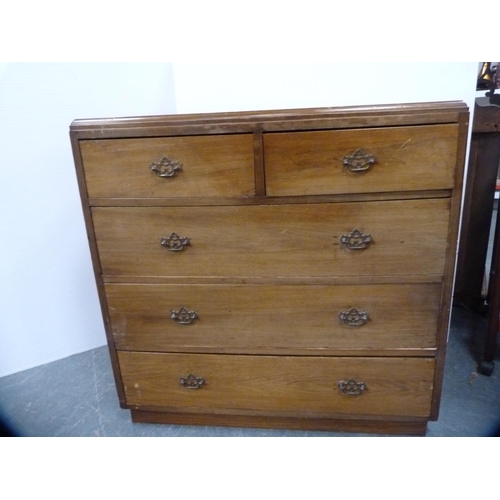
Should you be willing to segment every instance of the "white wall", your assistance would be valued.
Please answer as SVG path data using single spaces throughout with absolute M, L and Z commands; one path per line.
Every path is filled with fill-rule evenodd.
M 258 63 L 242 64 L 220 63 L 96 64 L 92 63 L 22 64 L 0 64 L 0 233 L 2 238 L 0 248 L 0 376 L 12 373 L 103 345 L 105 341 L 81 210 L 68 134 L 69 123 L 75 118 L 103 117 L 192 112 L 226 111 L 448 100 L 463 100 L 473 107 L 477 62 L 469 63 L 314 63 Z
M 177 113 L 250 110 L 351 105 L 401 103 L 448 100 L 465 100 L 471 108 L 474 102 L 478 63 L 352 63 L 174 63 L 173 68 L 176 93 Z
M 0 377 L 103 345 L 105 340 L 84 226 L 69 139 L 69 125 L 74 118 L 83 118 L 168 113 L 175 112 L 171 64 L 37 63 L 0 63 Z

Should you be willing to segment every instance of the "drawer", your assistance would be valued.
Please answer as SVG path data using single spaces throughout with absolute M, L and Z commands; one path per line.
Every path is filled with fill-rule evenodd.
M 457 152 L 458 128 L 456 124 L 349 130 L 271 133 L 264 135 L 264 152 L 266 175 L 267 194 L 272 196 L 386 192 L 452 188 L 454 184 L 454 173 Z M 360 149 L 364 154 L 353 156 Z M 344 165 L 344 158 L 349 164 Z
M 429 417 L 430 411 L 434 372 L 434 358 L 355 358 L 271 356 L 251 356 L 143 353 L 118 351 L 118 356 L 127 404 L 133 406 L 156 406 L 180 411 L 233 412 L 299 412 L 303 415 L 384 415 Z M 339 387 L 339 382 L 345 392 L 352 392 L 356 394 L 346 394 Z
M 255 195 L 253 148 L 253 136 L 248 134 L 202 136 L 92 140 L 79 141 L 89 198 L 135 198 L 229 196 L 238 197 Z M 175 169 L 175 162 L 181 165 L 180 171 Z M 150 167 L 156 163 L 156 172 Z
M 117 349 L 140 351 L 195 351 L 239 353 L 287 352 L 308 350 L 322 352 L 329 349 L 372 349 L 427 348 L 435 347 L 441 288 L 440 284 L 357 285 L 345 286 L 323 285 L 155 285 L 107 284 L 105 287 L 112 331 Z
M 443 273 L 447 243 L 449 208 L 449 199 L 428 199 L 381 202 L 283 205 L 191 207 L 94 207 L 92 212 L 98 250 L 104 278 L 122 276 L 149 277 L 300 277 L 416 275 Z

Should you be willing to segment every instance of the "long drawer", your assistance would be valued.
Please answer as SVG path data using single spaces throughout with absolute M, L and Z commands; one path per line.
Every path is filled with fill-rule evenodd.
M 94 207 L 92 212 L 98 249 L 104 278 L 116 276 L 263 277 L 302 277 L 408 275 L 443 274 L 448 231 L 449 199 L 424 199 L 401 201 L 317 204 L 195 207 Z
M 127 404 L 131 406 L 155 406 L 179 411 L 224 412 L 238 411 L 287 413 L 299 412 L 303 415 L 380 415 L 429 417 L 434 373 L 434 358 L 340 358 L 318 357 L 207 355 L 199 354 L 170 354 L 123 352 L 118 351 L 118 355 Z
M 332 285 L 155 285 L 109 284 L 105 286 L 112 331 L 117 348 L 121 350 L 150 351 L 248 352 L 253 353 L 274 351 L 291 353 L 304 350 L 319 353 L 329 349 L 374 349 L 435 348 L 441 284 L 355 285 L 336 286 Z
M 236 135 L 118 139 L 109 139 L 85 141 L 80 142 L 81 152 L 89 198 L 147 198 L 170 197 L 179 198 L 217 196 L 251 196 L 255 194 L 253 147 L 253 134 L 236 134 Z
M 344 193 L 364 193 L 434 189 L 448 189 L 454 186 L 454 174 L 458 128 L 457 124 L 349 130 L 276 133 L 264 134 L 264 152 L 266 171 L 267 194 L 272 196 L 333 194 Z

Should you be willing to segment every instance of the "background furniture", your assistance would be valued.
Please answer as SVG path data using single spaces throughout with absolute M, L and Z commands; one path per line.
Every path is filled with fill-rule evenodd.
M 466 307 L 481 314 L 485 312 L 485 297 L 483 293 L 483 284 L 485 275 L 488 246 L 500 155 L 500 106 L 490 106 L 488 98 L 478 98 L 475 105 L 466 187 L 464 195 L 464 201 L 454 296 L 455 303 Z
M 494 240 L 491 270 L 486 268 L 486 263 L 494 203 L 494 198 L 500 159 L 500 106 L 490 104 L 489 98 L 477 98 L 475 107 L 466 188 L 465 193 L 454 297 L 455 303 L 466 307 L 480 314 L 488 313 L 488 325 L 485 355 L 478 368 L 481 373 L 489 376 L 492 372 L 498 326 L 499 305 L 498 258 L 499 231 L 497 222 Z M 485 288 L 484 281 L 489 274 L 489 284 Z
M 497 217 L 494 240 L 494 247 L 490 275 L 489 297 L 488 304 L 488 322 L 486 340 L 486 345 L 483 358 L 478 365 L 478 370 L 480 373 L 488 376 L 492 374 L 494 369 L 494 361 L 497 343 L 497 339 L 499 328 L 500 306 L 500 222 Z

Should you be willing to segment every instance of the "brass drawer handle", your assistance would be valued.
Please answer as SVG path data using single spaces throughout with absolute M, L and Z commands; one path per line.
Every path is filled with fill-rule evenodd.
M 339 315 L 339 319 L 344 322 L 348 326 L 361 326 L 367 323 L 368 319 L 368 313 L 364 311 L 359 311 L 355 308 L 352 308 L 348 311 L 342 311 Z
M 174 252 L 184 251 L 186 247 L 190 245 L 190 239 L 186 237 L 181 237 L 175 233 L 171 233 L 168 237 L 162 237 L 161 241 L 161 245 L 167 248 L 167 250 Z
M 353 379 L 346 380 L 348 381 L 343 380 L 339 381 L 338 386 L 339 390 L 344 394 L 349 395 L 358 395 L 362 394 L 365 390 L 366 386 L 364 382 L 358 382 Z
M 165 156 L 158 161 L 151 164 L 150 169 L 159 177 L 166 178 L 175 177 L 182 167 L 182 165 L 180 162 L 172 160 Z
M 189 389 L 200 389 L 204 384 L 205 386 L 205 381 L 203 377 L 198 377 L 192 374 L 191 374 L 186 377 L 180 377 L 179 382 L 184 388 Z
M 175 321 L 175 322 L 179 324 L 186 325 L 192 324 L 195 320 L 199 319 L 196 311 L 192 311 L 182 306 L 179 310 L 171 310 L 171 319 Z
M 341 236 L 340 241 L 345 247 L 351 250 L 355 250 L 367 248 L 373 240 L 370 234 L 364 234 L 356 229 L 349 234 Z
M 358 149 L 350 155 L 345 155 L 343 159 L 343 165 L 346 166 L 349 171 L 354 172 L 364 172 L 370 169 L 373 164 L 377 162 L 375 155 L 370 153 L 365 153 L 362 149 Z

